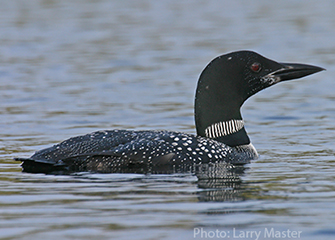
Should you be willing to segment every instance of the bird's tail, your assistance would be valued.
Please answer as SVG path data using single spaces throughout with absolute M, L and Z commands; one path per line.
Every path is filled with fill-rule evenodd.
M 22 170 L 23 172 L 32 173 L 56 173 L 58 172 L 63 173 L 68 171 L 64 165 L 56 165 L 52 163 L 34 159 L 30 158 L 14 158 L 15 161 L 20 161 L 23 163 L 21 164 Z

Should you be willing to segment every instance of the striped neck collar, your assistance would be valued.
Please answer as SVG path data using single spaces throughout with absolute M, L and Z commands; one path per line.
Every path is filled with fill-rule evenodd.
M 232 120 L 221 122 L 215 123 L 211 125 L 205 129 L 205 133 L 206 137 L 211 138 L 216 138 L 226 136 L 239 131 L 240 130 L 244 127 L 244 121 L 242 120 L 236 120 L 232 119 Z

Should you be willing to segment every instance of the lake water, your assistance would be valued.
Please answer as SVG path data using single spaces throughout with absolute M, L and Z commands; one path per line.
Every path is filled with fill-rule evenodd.
M 335 239 L 335 158 L 334 153 L 335 117 L 335 3 L 329 0 L 307 1 L 148 1 L 144 0 L 134 1 L 67 1 L 1 1 L 0 18 L 0 239 L 250 239 Z M 308 63 L 323 67 L 328 70 L 300 80 L 283 83 L 261 92 L 247 101 L 242 110 L 248 132 L 261 157 L 246 166 L 242 173 L 235 173 L 231 181 L 220 180 L 212 181 L 200 180 L 192 174 L 152 175 L 130 174 L 99 174 L 81 173 L 65 176 L 22 173 L 20 166 L 12 157 L 28 157 L 35 151 L 52 145 L 70 137 L 104 129 L 163 129 L 195 133 L 193 114 L 194 93 L 199 74 L 209 61 L 222 53 L 249 48 L 277 61 Z

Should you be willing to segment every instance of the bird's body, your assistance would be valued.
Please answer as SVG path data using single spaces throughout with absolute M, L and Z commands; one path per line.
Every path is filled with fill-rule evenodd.
M 37 152 L 31 157 L 32 161 L 25 161 L 23 165 L 24 169 L 29 172 L 39 172 L 43 169 L 45 173 L 53 170 L 73 172 L 83 171 L 98 172 L 145 172 L 149 171 L 169 172 L 172 166 L 178 169 L 186 169 L 194 164 L 213 163 L 223 161 L 234 164 L 244 164 L 257 157 L 257 152 L 251 144 L 242 146 L 235 148 L 230 147 L 223 143 L 210 139 L 180 132 L 162 131 L 141 131 L 119 130 L 112 130 L 108 131 L 100 131 L 81 136 L 71 138 L 49 148 Z
M 278 82 L 298 78 L 323 70 L 322 68 L 303 64 L 289 64 L 277 63 L 251 51 L 239 51 L 217 57 L 206 67 L 200 76 L 196 93 L 195 104 L 195 117 L 197 132 L 197 136 L 185 133 L 164 131 L 140 131 L 118 130 L 100 131 L 85 135 L 71 138 L 51 147 L 38 151 L 29 158 L 17 158 L 16 160 L 22 161 L 23 170 L 27 172 L 43 172 L 47 173 L 56 171 L 69 172 L 83 171 L 100 172 L 155 172 L 155 168 L 162 172 L 171 169 L 187 169 L 192 166 L 207 163 L 216 163 L 223 162 L 235 164 L 245 164 L 258 156 L 247 135 L 241 115 L 240 109 L 245 100 L 257 92 Z

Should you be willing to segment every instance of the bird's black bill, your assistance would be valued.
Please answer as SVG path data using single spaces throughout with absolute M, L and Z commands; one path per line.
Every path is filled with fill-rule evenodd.
M 319 67 L 311 65 L 304 64 L 286 63 L 279 63 L 284 67 L 272 73 L 271 73 L 274 77 L 279 78 L 279 81 L 285 81 L 300 78 L 309 75 L 325 70 L 324 68 Z

